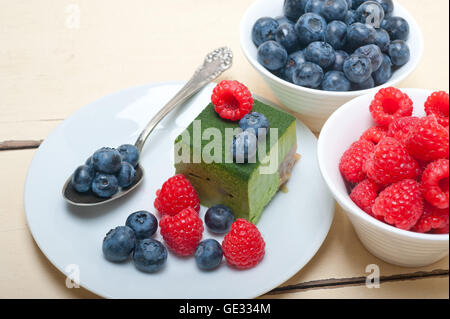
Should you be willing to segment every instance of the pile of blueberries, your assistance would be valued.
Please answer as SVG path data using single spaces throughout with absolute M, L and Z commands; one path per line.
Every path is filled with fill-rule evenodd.
M 119 226 L 109 231 L 103 240 L 102 247 L 102 251 L 104 256 L 108 261 L 118 263 L 127 261 L 131 255 L 135 266 L 138 270 L 148 273 L 153 273 L 162 269 L 167 260 L 168 252 L 165 246 L 158 240 L 151 238 L 157 232 L 158 226 L 157 218 L 152 214 L 146 211 L 139 211 L 132 214 L 128 217 L 124 226 Z M 212 270 L 217 268 L 221 264 L 223 257 L 222 245 L 216 239 L 207 239 L 200 242 L 195 251 L 195 259 L 198 267 L 202 270 Z M 208 209 L 205 216 L 205 223 L 210 232 L 217 234 L 225 234 L 230 231 L 232 223 L 234 222 L 234 214 L 228 207 L 221 205 L 217 205 Z
M 258 140 L 266 136 L 269 128 L 269 122 L 266 116 L 258 112 L 252 112 L 245 115 L 239 122 L 239 126 L 242 130 L 242 132 L 236 135 L 233 139 L 231 147 L 231 151 L 234 162 L 239 164 L 248 163 L 254 161 L 256 157 L 258 142 Z
M 154 215 L 146 211 L 139 211 L 132 214 L 127 218 L 125 226 L 119 226 L 109 231 L 104 238 L 102 246 L 103 255 L 108 261 L 115 262 L 124 262 L 128 260 L 131 254 L 133 254 L 133 260 L 137 269 L 146 272 L 155 272 L 161 269 L 167 261 L 167 250 L 164 245 L 160 242 L 151 238 L 156 233 L 158 226 L 158 221 Z
M 264 17 L 257 20 L 252 29 L 252 40 L 258 48 L 258 61 L 267 69 L 284 80 L 304 87 L 329 91 L 348 91 L 369 89 L 387 82 L 391 77 L 393 72 L 407 63 L 410 58 L 410 51 L 406 41 L 409 36 L 409 23 L 401 17 L 393 16 L 394 5 L 392 0 L 376 0 L 372 1 L 356 0 L 284 0 L 284 16 L 276 18 Z
M 80 193 L 86 193 L 91 191 L 100 198 L 109 198 L 116 194 L 120 188 L 127 188 L 133 184 L 139 159 L 139 152 L 134 145 L 125 144 L 118 147 L 117 149 L 104 147 L 96 151 L 92 156 L 88 158 L 84 165 L 79 166 L 72 175 L 71 183 L 73 188 Z

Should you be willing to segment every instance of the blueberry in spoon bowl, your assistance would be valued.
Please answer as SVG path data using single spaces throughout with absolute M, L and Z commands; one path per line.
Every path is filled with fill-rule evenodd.
M 93 206 L 107 203 L 122 197 L 133 191 L 142 183 L 144 176 L 144 170 L 139 161 L 142 150 L 147 139 L 162 119 L 174 109 L 185 102 L 205 86 L 218 77 L 232 66 L 233 54 L 231 50 L 226 47 L 222 47 L 207 54 L 202 65 L 197 69 L 192 77 L 180 91 L 153 117 L 138 137 L 134 145 L 125 143 L 117 148 L 104 147 L 98 150 L 86 160 L 85 165 L 75 171 L 66 181 L 62 190 L 63 197 L 69 204 L 82 207 Z

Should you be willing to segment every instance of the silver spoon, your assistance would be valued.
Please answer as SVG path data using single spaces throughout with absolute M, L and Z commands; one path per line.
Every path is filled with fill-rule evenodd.
M 203 64 L 196 71 L 192 77 L 180 91 L 161 109 L 147 125 L 139 136 L 135 144 L 140 154 L 147 139 L 154 129 L 166 115 L 178 106 L 184 103 L 197 92 L 209 83 L 218 77 L 232 66 L 233 58 L 233 53 L 228 47 L 223 47 L 213 51 L 206 56 Z M 122 189 L 110 198 L 100 198 L 90 191 L 85 193 L 78 193 L 72 186 L 71 181 L 72 175 L 67 179 L 62 190 L 62 194 L 65 200 L 72 205 L 81 206 L 94 206 L 110 202 L 126 195 L 134 190 L 140 185 L 144 178 L 144 171 L 141 165 L 138 164 L 134 181 L 132 185 L 125 189 Z

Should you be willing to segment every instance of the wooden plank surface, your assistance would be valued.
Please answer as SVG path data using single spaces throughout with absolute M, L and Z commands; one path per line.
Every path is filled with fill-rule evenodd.
M 84 105 L 107 94 L 129 87 L 146 83 L 187 79 L 206 51 L 219 46 L 229 45 L 235 53 L 235 66 L 222 78 L 243 80 L 257 95 L 276 100 L 259 76 L 248 63 L 240 50 L 237 32 L 240 18 L 252 0 L 174 0 L 170 1 L 138 0 L 112 2 L 104 0 L 66 0 L 14 1 L 0 0 L 0 161 L 0 179 L 2 183 L 0 195 L 0 248 L 3 252 L 0 258 L 0 298 L 13 297 L 40 298 L 95 298 L 96 296 L 83 289 L 66 289 L 64 276 L 55 269 L 36 246 L 27 228 L 23 205 L 23 188 L 28 167 L 37 146 L 63 119 Z M 322 247 L 310 263 L 292 278 L 263 298 L 448 298 L 448 257 L 431 266 L 411 269 L 389 265 L 369 254 L 360 243 L 343 211 L 338 206 L 332 228 Z M 402 4 L 415 16 L 422 28 L 426 45 L 424 57 L 417 70 L 400 86 L 448 90 L 449 85 L 448 64 L 449 49 L 448 38 L 448 0 L 437 0 L 426 6 L 419 0 L 400 0 Z M 377 264 L 380 268 L 382 283 L 380 289 L 369 289 L 364 286 L 365 270 L 368 264 Z M 80 25 L 76 29 L 67 24 L 72 5 L 80 9 Z
M 263 299 L 276 299 L 281 298 L 300 299 L 346 299 L 350 298 L 355 299 L 395 299 L 399 298 L 406 299 L 420 299 L 435 298 L 442 295 L 442 290 L 449 290 L 449 285 L 448 276 L 441 278 L 427 278 L 411 280 L 404 280 L 381 283 L 379 288 L 367 288 L 363 285 L 348 285 L 336 288 L 313 288 L 299 292 L 294 292 L 287 294 L 268 294 L 261 297 Z

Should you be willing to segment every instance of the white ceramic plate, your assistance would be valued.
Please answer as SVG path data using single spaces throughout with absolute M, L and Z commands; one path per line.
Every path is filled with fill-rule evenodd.
M 194 258 L 180 258 L 170 253 L 165 268 L 157 274 L 148 274 L 137 271 L 132 262 L 121 264 L 110 263 L 103 258 L 101 248 L 102 240 L 108 230 L 124 223 L 128 215 L 137 210 L 147 210 L 154 212 L 153 203 L 156 190 L 175 172 L 173 164 L 173 140 L 197 115 L 209 102 L 214 85 L 210 85 L 181 107 L 164 119 L 149 139 L 141 155 L 141 161 L 146 173 L 144 182 L 135 192 L 104 206 L 89 208 L 72 207 L 63 200 L 61 190 L 67 177 L 97 149 L 104 146 L 116 147 L 124 143 L 133 143 L 150 118 L 182 87 L 183 83 L 163 83 L 132 88 L 105 97 L 81 109 L 69 117 L 50 134 L 37 151 L 30 167 L 25 186 L 25 208 L 29 227 L 37 244 L 49 260 L 61 271 L 67 275 L 79 268 L 80 285 L 101 296 L 111 298 L 253 298 L 271 290 L 281 284 L 295 274 L 312 258 L 323 242 L 329 230 L 334 215 L 334 202 L 320 174 L 317 158 L 317 139 L 302 123 L 298 123 L 299 152 L 302 156 L 288 184 L 289 193 L 278 193 L 264 212 L 258 226 L 267 244 L 265 258 L 257 267 L 250 270 L 240 271 L 231 268 L 224 263 L 214 272 L 205 272 L 198 270 Z M 205 230 L 204 237 L 214 237 L 220 241 L 222 237 L 213 236 Z M 203 206 L 200 213 L 202 218 L 206 210 Z

